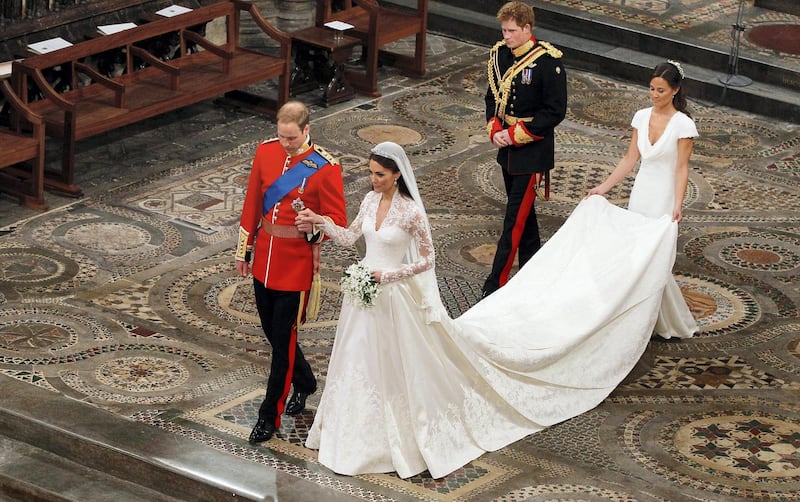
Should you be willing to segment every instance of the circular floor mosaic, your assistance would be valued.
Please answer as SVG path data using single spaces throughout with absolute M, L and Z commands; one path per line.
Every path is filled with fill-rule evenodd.
M 583 91 L 570 96 L 571 105 L 569 106 L 567 118 L 577 123 L 585 126 L 618 132 L 623 131 L 630 131 L 629 121 L 639 109 L 649 106 L 646 90 L 643 83 L 641 90 L 621 90 L 607 89 Z M 622 123 L 619 117 L 629 117 L 628 121 Z
M 68 326 L 61 326 L 54 323 L 45 323 L 38 320 L 28 320 L 16 322 L 0 324 L 0 348 L 15 352 L 26 350 L 32 350 L 36 351 L 53 347 L 62 348 L 74 345 L 78 338 L 77 333 Z
M 219 309 L 219 314 L 231 322 L 239 321 L 255 325 L 260 322 L 253 294 L 253 284 L 250 278 L 232 277 L 212 285 L 205 297 L 205 301 L 209 306 L 218 305 Z
M 115 222 L 97 222 L 95 223 L 86 223 L 69 228 L 65 234 L 65 238 L 79 247 L 92 251 L 98 251 L 110 254 L 118 254 L 131 252 L 150 243 L 150 233 L 137 226 Z
M 470 185 L 476 187 L 491 199 L 505 205 L 507 197 L 502 182 L 502 176 L 497 163 L 493 157 L 476 165 L 463 166 L 459 169 L 464 170 L 469 173 L 472 178 Z
M 32 237 L 49 249 L 56 247 L 71 256 L 83 262 L 95 263 L 104 268 L 110 265 L 118 272 L 127 273 L 146 268 L 155 259 L 159 259 L 171 254 L 180 254 L 183 237 L 179 228 L 159 218 L 150 217 L 124 207 L 106 206 L 99 205 L 64 214 L 61 218 L 44 220 L 41 225 L 33 229 Z
M 683 246 L 683 251 L 687 259 L 708 274 L 727 278 L 758 290 L 772 301 L 782 317 L 797 317 L 798 307 L 791 297 L 791 288 L 786 288 L 781 282 L 794 282 L 793 276 L 800 265 L 800 241 L 796 235 L 782 232 L 723 231 L 701 235 L 688 240 Z
M 457 231 L 442 233 L 436 236 L 436 258 L 438 267 L 452 273 L 465 277 L 471 277 L 476 281 L 482 281 L 490 269 L 495 253 L 498 234 L 486 229 L 476 229 L 470 230 L 461 228 Z
M 410 128 L 388 124 L 373 124 L 360 129 L 356 132 L 358 136 L 367 141 L 376 144 L 387 141 L 392 141 L 401 145 L 412 145 L 420 142 L 422 137 L 418 132 Z
M 71 349 L 75 351 L 79 344 L 92 344 L 96 342 L 109 340 L 113 338 L 111 330 L 106 326 L 87 316 L 85 312 L 72 311 L 68 308 L 44 305 L 15 308 L 11 307 L 0 309 L 0 362 L 14 364 L 49 364 L 70 362 L 82 359 L 86 356 L 81 352 L 73 354 L 66 352 Z
M 327 149 L 334 151 L 333 145 L 336 145 L 336 149 L 343 152 L 350 152 L 359 157 L 368 157 L 369 152 L 374 145 L 373 138 L 385 138 L 388 130 L 400 133 L 399 139 L 408 142 L 414 137 L 413 148 L 426 147 L 434 142 L 436 134 L 426 128 L 401 121 L 394 121 L 390 124 L 384 115 L 379 111 L 355 109 L 335 116 L 328 119 L 323 127 L 315 129 L 316 137 L 315 141 Z M 359 166 L 350 166 L 340 158 L 336 158 L 342 163 L 345 174 L 349 174 L 348 168 L 359 167 L 357 171 L 361 176 L 365 175 Z M 409 154 L 412 150 L 411 143 L 405 143 L 406 150 Z
M 796 55 L 800 55 L 800 24 L 794 24 L 781 23 L 777 24 L 764 24 L 750 28 L 747 32 L 748 39 L 754 43 L 762 47 L 777 51 Z
M 797 243 L 785 240 L 770 239 L 756 242 L 732 242 L 720 249 L 719 256 L 721 260 L 733 266 L 746 270 L 777 272 L 785 272 L 797 269 L 800 264 L 800 248 Z
M 566 201 L 575 206 L 584 198 L 589 189 L 602 183 L 614 168 L 617 158 L 596 156 L 592 159 L 574 160 L 559 162 L 557 167 L 551 173 L 551 189 L 552 197 L 560 201 Z M 633 184 L 633 177 L 629 176 L 625 178 L 611 189 L 606 196 L 610 202 L 621 207 L 625 207 Z
M 254 334 L 259 328 L 254 307 L 247 292 L 247 284 L 235 275 L 232 262 L 228 257 L 195 264 L 162 278 L 152 292 L 163 296 L 163 308 L 158 309 L 159 314 L 171 323 L 178 325 L 182 324 L 211 333 L 215 336 L 235 340 L 242 340 L 260 343 L 263 337 Z
M 70 280 L 78 273 L 78 264 L 65 256 L 34 248 L 0 248 L 0 284 L 4 283 L 8 286 L 17 288 L 44 287 Z
M 723 283 L 711 277 L 690 276 L 675 274 L 675 278 L 690 309 L 700 328 L 699 337 L 717 336 L 742 330 L 754 324 L 761 316 L 761 310 L 756 300 L 748 293 L 741 289 Z
M 129 392 L 141 392 L 160 391 L 172 389 L 181 385 L 189 379 L 189 372 L 180 362 L 156 357 L 134 356 L 135 357 L 116 358 L 98 365 L 95 370 L 95 375 L 99 382 L 113 388 Z
M 796 500 L 800 493 L 800 421 L 794 416 L 738 409 L 691 413 L 663 423 L 658 412 L 646 411 L 631 414 L 623 428 L 625 446 L 633 458 L 644 465 L 647 470 L 658 474 L 680 485 L 724 496 L 734 496 L 764 500 Z
M 478 106 L 471 100 L 467 100 L 439 88 L 421 88 L 415 91 L 394 99 L 392 103 L 393 111 L 397 116 L 409 121 L 417 130 L 422 131 L 428 140 L 425 144 L 419 144 L 407 151 L 412 156 L 433 156 L 430 160 L 434 160 L 441 154 L 459 149 L 467 144 L 470 135 L 484 131 L 485 118 L 483 106 Z
M 751 415 L 723 413 L 716 415 L 701 414 L 685 417 L 663 429 L 660 442 L 673 448 L 688 462 L 715 474 L 722 472 L 735 478 L 748 480 L 775 479 L 786 481 L 800 481 L 800 424 L 785 417 L 760 413 Z
M 704 116 L 696 118 L 697 128 L 702 141 L 695 141 L 694 151 L 698 154 L 712 157 L 725 158 L 748 158 L 770 148 L 771 144 L 778 136 L 775 131 L 764 125 L 739 120 L 719 115 L 715 117 Z

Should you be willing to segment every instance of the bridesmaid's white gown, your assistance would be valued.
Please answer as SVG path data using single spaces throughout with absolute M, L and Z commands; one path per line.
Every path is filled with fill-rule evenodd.
M 653 144 L 649 143 L 649 122 L 653 108 L 641 109 L 635 114 L 631 124 L 638 132 L 638 148 L 641 155 L 641 163 L 630 196 L 628 208 L 632 211 L 654 218 L 672 214 L 674 202 L 676 169 L 678 157 L 677 143 L 680 138 L 692 138 L 698 136 L 695 124 L 690 117 L 681 112 L 677 112 L 672 116 L 660 138 Z M 657 322 L 655 328 L 656 333 L 665 338 L 688 338 L 698 331 L 698 326 L 688 307 L 674 278 L 670 276 L 667 281 Z
M 677 226 L 668 215 L 653 219 L 609 204 L 604 197 L 594 196 L 582 201 L 561 228 L 505 286 L 454 320 L 444 315 L 434 322 L 421 311 L 418 275 L 385 282 L 374 308 L 360 309 L 344 299 L 323 395 L 305 445 L 319 451 L 319 462 L 339 474 L 395 472 L 403 478 L 428 470 L 434 478 L 443 477 L 488 451 L 496 450 L 537 431 L 590 410 L 604 400 L 636 364 L 649 341 L 675 257 Z M 389 214 L 378 231 L 375 225 L 376 201 L 372 191 L 366 198 L 347 238 L 326 226 L 326 231 L 338 242 L 349 243 L 363 233 L 368 248 L 363 261 L 377 270 L 407 270 L 402 257 L 412 239 L 426 239 L 412 201 L 395 195 Z

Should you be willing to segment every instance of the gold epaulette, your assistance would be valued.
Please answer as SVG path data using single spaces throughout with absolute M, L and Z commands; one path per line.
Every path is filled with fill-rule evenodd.
M 315 142 L 314 147 L 315 151 L 318 153 L 330 163 L 333 164 L 338 164 L 338 163 L 335 157 L 328 152 L 322 147 L 318 145 Z
M 547 53 L 552 57 L 557 59 L 563 57 L 563 52 L 552 45 L 548 42 L 543 41 L 539 41 L 539 45 L 545 48 Z

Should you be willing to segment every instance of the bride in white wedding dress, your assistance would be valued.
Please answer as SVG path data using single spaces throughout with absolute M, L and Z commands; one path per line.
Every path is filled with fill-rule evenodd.
M 641 162 L 630 196 L 628 209 L 652 218 L 668 215 L 677 223 L 682 220 L 682 208 L 688 180 L 688 165 L 692 150 L 693 138 L 699 136 L 695 124 L 686 111 L 686 99 L 682 84 L 684 73 L 680 63 L 670 60 L 655 66 L 650 81 L 650 96 L 654 106 L 637 111 L 632 120 L 633 134 L 627 153 L 604 182 L 587 193 L 603 195 L 629 173 L 641 157 Z M 688 338 L 698 331 L 698 327 L 674 278 L 670 276 L 667 281 L 655 332 L 665 338 Z
M 346 475 L 393 472 L 404 479 L 427 470 L 435 478 L 443 477 L 488 451 L 494 451 L 539 430 L 590 410 L 607 397 L 638 361 L 651 336 L 663 290 L 674 262 L 677 225 L 669 216 L 653 219 L 614 206 L 598 195 L 582 201 L 560 229 L 506 285 L 456 319 L 449 318 L 439 296 L 434 272 L 435 256 L 427 217 L 407 155 L 400 146 L 386 141 L 374 147 L 369 165 L 373 190 L 366 195 L 350 228 L 339 227 L 306 209 L 298 215 L 298 222 L 322 225 L 326 234 L 338 244 L 350 245 L 363 234 L 367 252 L 363 259 L 382 289 L 373 307 L 361 308 L 344 297 L 324 391 L 305 445 L 319 451 L 319 462 L 337 473 Z

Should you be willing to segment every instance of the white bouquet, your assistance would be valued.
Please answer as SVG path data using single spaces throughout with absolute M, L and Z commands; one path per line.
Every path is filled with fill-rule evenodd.
M 379 286 L 367 267 L 360 263 L 356 263 L 349 266 L 346 270 L 340 282 L 341 289 L 351 300 L 357 307 L 362 308 L 374 306 L 376 299 L 380 292 Z

